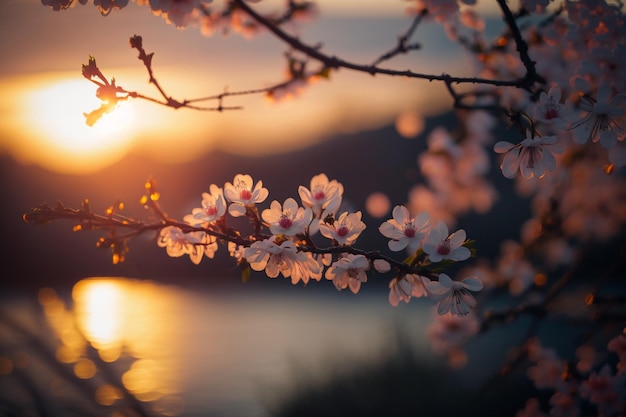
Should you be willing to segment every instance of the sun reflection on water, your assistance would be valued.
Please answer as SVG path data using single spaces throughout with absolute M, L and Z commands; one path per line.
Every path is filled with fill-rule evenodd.
M 177 341 L 168 336 L 166 329 L 176 328 L 182 324 L 173 323 L 178 317 L 170 312 L 175 308 L 176 298 L 168 294 L 168 288 L 148 282 L 109 278 L 94 278 L 81 281 L 75 285 L 72 294 L 78 326 L 103 360 L 109 362 L 117 360 L 125 353 L 137 359 L 123 375 L 122 380 L 126 388 L 142 401 L 154 401 L 165 395 L 177 391 L 176 369 L 180 368 L 172 351 L 177 349 Z
M 81 281 L 74 286 L 72 293 L 74 309 L 68 309 L 62 299 L 52 289 L 41 289 L 39 299 L 48 320 L 61 342 L 56 353 L 57 361 L 71 365 L 74 376 L 95 386 L 94 399 L 98 404 L 109 406 L 130 396 L 142 402 L 149 403 L 152 409 L 164 415 L 179 415 L 184 407 L 181 397 L 180 356 L 174 353 L 180 351 L 180 342 L 166 332 L 183 324 L 175 322 L 180 318 L 172 312 L 178 308 L 177 301 L 180 297 L 172 296 L 173 289 L 148 282 L 117 278 L 89 278 Z M 120 376 L 109 380 L 112 371 Z M 94 348 L 97 357 L 93 357 Z
M 123 294 L 123 286 L 118 282 L 107 280 L 108 281 L 81 282 L 74 289 L 73 298 L 83 304 L 85 309 L 79 316 L 83 322 L 81 327 L 84 328 L 86 336 L 97 349 L 105 349 L 112 345 L 119 345 L 121 333 L 120 311 L 123 307 L 121 303 Z
M 73 308 L 51 289 L 41 289 L 39 299 L 49 323 L 60 342 L 56 355 L 57 361 L 69 369 L 80 384 L 91 387 L 90 399 L 101 407 L 123 411 L 138 404 L 160 415 L 208 415 L 267 416 L 267 401 L 277 401 L 298 387 L 293 385 L 293 364 L 311 371 L 315 378 L 323 378 L 341 368 L 342 361 L 336 361 L 338 351 L 357 361 L 375 361 L 391 346 L 389 336 L 398 311 L 371 298 L 348 299 L 319 294 L 286 295 L 230 292 L 208 293 L 145 281 L 108 277 L 84 279 L 75 285 L 72 292 Z M 428 346 L 415 329 L 416 325 L 425 326 L 425 313 L 421 309 L 411 323 L 411 341 L 420 352 Z

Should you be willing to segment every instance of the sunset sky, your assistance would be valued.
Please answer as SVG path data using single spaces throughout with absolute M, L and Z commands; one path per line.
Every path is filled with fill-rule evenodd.
M 171 108 L 146 100 L 128 99 L 90 128 L 83 116 L 100 106 L 95 84 L 81 76 L 81 67 L 93 56 L 104 76 L 126 90 L 161 99 L 128 39 L 141 34 L 156 77 L 168 95 L 179 101 L 264 88 L 286 81 L 286 44 L 266 32 L 249 39 L 238 33 L 203 35 L 197 26 L 178 29 L 133 1 L 103 18 L 91 1 L 57 13 L 37 0 L 0 0 L 0 216 L 5 241 L 0 256 L 0 410 L 32 409 L 48 415 L 68 415 L 45 408 L 46 403 L 79 413 L 82 400 L 109 415 L 139 415 L 137 408 L 172 416 L 264 417 L 307 414 L 292 407 L 301 403 L 311 416 L 324 407 L 334 415 L 394 415 L 394 410 L 417 410 L 410 415 L 513 415 L 526 404 L 534 377 L 527 370 L 560 349 L 589 362 L 577 352 L 590 341 L 620 330 L 623 310 L 615 310 L 611 285 L 622 281 L 623 228 L 614 241 L 595 241 L 585 233 L 623 225 L 622 172 L 612 176 L 596 167 L 599 152 L 576 147 L 548 160 L 562 143 L 542 134 L 545 124 L 526 115 L 532 139 L 507 144 L 505 160 L 516 169 L 546 168 L 554 160 L 556 175 L 524 182 L 502 176 L 501 155 L 491 151 L 521 137 L 504 117 L 495 121 L 481 112 L 453 111 L 451 95 L 441 83 L 339 70 L 299 91 L 296 97 L 272 102 L 261 94 L 229 95 L 222 105 L 242 108 L 221 112 Z M 214 214 L 203 193 L 235 183 L 244 173 L 269 194 L 252 209 L 276 213 L 282 203 L 279 233 L 301 221 L 285 203 L 289 197 L 300 203 L 299 189 L 321 173 L 343 186 L 314 191 L 321 199 L 342 192 L 335 226 L 348 214 L 361 221 L 339 228 L 334 240 L 297 233 L 291 242 L 302 253 L 335 254 L 327 271 L 307 264 L 309 275 L 296 266 L 272 277 L 271 267 L 292 265 L 295 255 L 259 266 L 257 249 L 292 238 L 263 236 L 276 233 L 265 215 L 257 223 L 232 213 L 238 199 L 227 194 L 231 212 L 219 221 L 219 246 L 214 254 L 206 240 L 192 247 L 210 249 L 200 262 L 177 249 L 182 243 L 159 233 L 175 231 L 193 213 Z M 413 21 L 405 12 L 412 0 L 318 0 L 319 14 L 312 20 L 285 25 L 284 30 L 323 53 L 366 66 L 391 50 Z M 435 23 L 422 20 L 412 39 L 422 48 L 382 63 L 378 67 L 433 75 L 476 76 L 472 58 Z M 492 0 L 478 0 L 486 19 L 485 38 L 500 40 L 504 23 Z M 363 267 L 350 266 L 340 278 L 361 287 L 340 290 L 339 272 L 348 252 L 369 258 Z M 265 11 L 284 7 L 285 0 L 248 1 L 253 9 Z M 562 115 L 558 97 L 544 103 L 544 116 Z M 225 240 L 240 243 L 254 246 L 237 259 Z M 595 108 L 576 122 L 578 127 L 607 115 Z M 358 242 L 349 248 L 337 241 L 358 228 Z M 457 93 L 484 87 L 481 80 L 454 86 Z M 514 97 L 509 113 L 527 115 Z M 487 63 L 500 63 L 498 53 L 480 55 Z M 566 377 L 585 385 L 579 368 Z M 476 308 L 463 323 L 446 312 L 466 314 Z M 579 235 L 566 229 L 566 221 L 582 227 Z M 361 413 L 342 412 L 343 407 L 364 407 Z M 105 216 L 99 225 L 83 213 Z M 393 265 L 384 273 L 378 257 Z M 423 218 L 429 211 L 430 225 L 408 217 Z M 65 382 L 82 390 L 65 392 Z M 306 278 L 292 285 L 297 273 Z
M 147 83 L 148 76 L 135 51 L 128 48 L 128 39 L 135 34 L 143 35 L 145 50 L 155 52 L 154 71 L 167 93 L 179 100 L 217 94 L 225 90 L 234 91 L 264 87 L 284 80 L 284 45 L 265 33 L 250 41 L 237 34 L 203 36 L 196 26 L 179 30 L 150 13 L 149 8 L 134 3 L 103 18 L 91 4 L 56 12 L 34 0 L 5 0 L 0 5 L 0 52 L 3 57 L 0 67 L 0 110 L 4 115 L 0 123 L 0 152 L 27 164 L 35 164 L 55 171 L 73 173 L 92 172 L 107 167 L 131 153 L 170 163 L 188 162 L 215 148 L 244 155 L 284 153 L 313 143 L 334 133 L 365 130 L 392 123 L 401 112 L 416 111 L 428 115 L 439 113 L 448 100 L 441 85 L 340 71 L 331 75 L 331 82 L 321 81 L 302 92 L 298 99 L 272 103 L 260 95 L 232 97 L 224 105 L 243 106 L 244 110 L 221 113 L 171 109 L 137 100 L 121 104 L 115 112 L 92 128 L 86 127 L 82 114 L 98 107 L 99 102 L 94 95 L 96 86 L 81 77 L 80 68 L 92 54 L 106 77 L 116 79 L 119 86 L 158 98 L 156 90 Z M 393 46 L 398 35 L 408 28 L 411 19 L 404 16 L 405 2 L 360 1 L 357 8 L 351 1 L 321 1 L 319 18 L 291 29 L 309 44 L 323 43 L 323 51 L 360 63 L 369 63 Z M 439 27 L 425 25 L 418 30 L 416 39 L 424 46 L 423 51 L 391 61 L 390 67 L 435 73 L 463 71 L 449 44 Z

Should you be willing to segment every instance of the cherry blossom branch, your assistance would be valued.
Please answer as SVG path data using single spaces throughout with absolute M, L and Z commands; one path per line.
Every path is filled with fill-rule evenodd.
M 530 314 L 532 318 L 519 346 L 513 350 L 497 374 L 493 375 L 483 386 L 482 391 L 485 392 L 499 384 L 502 378 L 510 374 L 528 359 L 530 349 L 534 342 L 539 327 L 547 317 L 551 310 L 550 306 L 572 280 L 584 262 L 588 248 L 580 250 L 570 266 L 549 289 L 541 301 L 521 304 L 498 311 L 488 311 L 484 313 L 478 333 L 489 331 L 496 324 L 509 324 L 525 314 Z M 583 320 L 583 324 L 589 324 L 590 320 L 594 322 L 601 319 L 606 322 L 618 322 L 623 320 L 623 315 L 608 315 L 607 311 L 622 297 L 611 299 L 608 304 L 603 306 L 603 311 L 591 314 L 589 319 Z M 585 300 L 585 304 L 589 306 L 594 303 L 594 298 L 590 293 Z M 608 301 L 603 298 L 600 302 Z M 597 326 L 594 326 L 593 330 L 597 330 Z
M 59 220 L 70 220 L 78 222 L 73 231 L 102 230 L 111 230 L 115 229 L 130 230 L 130 232 L 123 235 L 115 235 L 116 239 L 125 240 L 129 238 L 138 236 L 147 232 L 156 232 L 168 226 L 174 226 L 179 228 L 185 233 L 201 231 L 223 240 L 232 242 L 236 244 L 249 246 L 254 240 L 247 239 L 235 234 L 225 234 L 211 228 L 196 227 L 165 217 L 161 221 L 153 223 L 147 223 L 137 220 L 130 219 L 117 215 L 102 215 L 94 213 L 88 208 L 76 209 L 65 207 L 61 202 L 57 202 L 53 207 L 43 204 L 32 209 L 23 215 L 23 219 L 26 223 L 35 224 L 44 224 Z M 259 235 L 259 238 L 269 236 Z
M 361 65 L 321 53 L 319 46 L 310 46 L 291 36 L 280 28 L 281 23 L 290 19 L 302 7 L 309 8 L 308 3 L 301 6 L 291 2 L 285 15 L 278 19 L 271 19 L 259 14 L 242 0 L 233 0 L 230 4 L 229 13 L 233 7 L 241 10 L 292 48 L 321 63 L 321 67 L 317 72 L 304 73 L 305 63 L 301 63 L 296 70 L 290 65 L 291 75 L 290 79 L 268 87 L 216 94 L 204 97 L 180 100 L 168 95 L 155 76 L 152 64 L 153 53 L 147 53 L 143 47 L 141 36 L 136 35 L 130 38 L 130 46 L 138 51 L 138 58 L 145 66 L 149 76 L 149 83 L 155 86 L 162 98 L 158 99 L 118 87 L 116 92 L 125 95 L 103 105 L 86 116 L 88 125 L 92 125 L 105 113 L 111 112 L 118 101 L 129 98 L 138 98 L 176 109 L 184 107 L 202 111 L 211 111 L 240 110 L 242 106 L 223 106 L 223 100 L 228 97 L 263 93 L 270 94 L 274 91 L 288 87 L 292 84 L 316 75 L 326 76 L 330 70 L 344 68 L 373 75 L 380 74 L 391 76 L 399 76 L 443 82 L 454 101 L 453 107 L 464 109 L 497 110 L 497 105 L 464 103 L 465 99 L 479 97 L 485 93 L 478 91 L 458 94 L 452 85 L 469 83 L 499 87 L 510 87 L 521 88 L 531 92 L 535 82 L 545 82 L 536 72 L 534 63 L 528 55 L 528 45 L 522 38 L 514 16 L 504 1 L 499 1 L 506 22 L 515 40 L 520 58 L 526 69 L 526 73 L 523 77 L 513 80 L 502 80 L 471 77 L 456 77 L 445 73 L 440 75 L 418 73 L 410 70 L 402 71 L 378 67 L 379 63 L 390 59 L 399 54 L 419 49 L 419 44 L 407 44 L 423 17 L 428 13 L 425 8 L 415 17 L 405 34 L 399 38 L 396 46 L 369 65 Z M 192 104 L 204 101 L 217 101 L 218 105 L 214 107 L 197 106 Z M 108 85 L 105 77 L 100 78 Z M 202 9 L 206 15 L 209 10 Z M 102 75 L 98 69 L 98 76 Z
M 270 234 L 263 234 L 260 228 L 262 224 L 258 221 L 254 221 L 254 234 L 249 237 L 245 237 L 235 230 L 223 227 L 221 231 L 211 227 L 203 227 L 195 226 L 169 218 L 163 213 L 153 201 L 146 203 L 162 220 L 157 222 L 148 223 L 123 217 L 116 213 L 102 215 L 92 212 L 86 202 L 81 210 L 65 207 L 61 202 L 57 202 L 53 207 L 43 204 L 32 209 L 23 215 L 23 219 L 26 223 L 35 224 L 44 224 L 59 220 L 70 220 L 78 223 L 73 227 L 73 231 L 106 230 L 111 234 L 105 238 L 100 238 L 97 246 L 101 248 L 114 248 L 116 244 L 149 232 L 157 232 L 169 226 L 177 227 L 184 233 L 203 232 L 225 242 L 231 242 L 248 248 L 254 242 L 270 238 Z M 339 245 L 325 248 L 316 246 L 307 236 L 305 244 L 300 244 L 295 247 L 300 251 L 321 255 L 326 254 L 338 254 L 347 253 L 357 255 L 363 255 L 371 261 L 382 260 L 387 262 L 401 274 L 414 274 L 434 279 L 440 274 L 436 271 L 447 264 L 443 261 L 435 269 L 423 266 L 418 262 L 408 263 L 402 262 L 383 254 L 378 251 L 365 250 L 346 245 Z M 117 230 L 129 230 L 124 234 L 116 234 Z
M 584 259 L 585 250 L 581 249 L 578 253 L 575 259 L 570 266 L 550 288 L 541 301 L 527 304 L 522 304 L 506 309 L 499 311 L 487 311 L 483 316 L 480 331 L 486 331 L 495 323 L 500 322 L 504 322 L 508 323 L 519 318 L 520 315 L 528 313 L 540 318 L 544 316 L 548 313 L 550 304 L 574 277 L 582 264 Z
M 165 101 L 157 100 L 132 91 L 128 93 L 131 97 L 144 99 L 176 109 L 185 107 L 196 110 L 213 110 L 218 111 L 243 109 L 241 106 L 227 107 L 223 106 L 223 100 L 228 97 L 236 96 L 251 95 L 263 93 L 267 93 L 280 88 L 285 88 L 294 82 L 294 78 L 267 87 L 261 88 L 230 92 L 228 91 L 218 94 L 190 99 L 177 100 L 166 94 L 156 78 L 152 67 L 152 60 L 154 52 L 147 54 L 143 46 L 141 36 L 135 35 L 129 39 L 131 48 L 138 50 L 139 54 L 138 59 L 141 60 L 149 74 L 149 82 L 155 86 Z M 190 104 L 205 101 L 218 101 L 218 106 L 213 108 L 199 107 Z M 289 19 L 286 16 L 282 19 Z
M 316 254 L 338 254 L 347 253 L 355 255 L 363 255 L 371 261 L 379 260 L 383 260 L 387 262 L 401 275 L 408 274 L 413 274 L 433 279 L 440 275 L 433 270 L 425 267 L 423 267 L 418 264 L 400 262 L 393 258 L 382 254 L 378 251 L 369 251 L 356 248 L 352 246 L 343 245 L 324 248 L 308 245 L 300 246 L 297 248 L 305 252 L 310 252 Z
M 235 91 L 225 91 L 221 93 L 203 97 L 179 100 L 168 95 L 155 77 L 152 65 L 152 60 L 154 53 L 147 54 L 143 48 L 141 36 L 135 35 L 130 39 L 131 47 L 139 51 L 138 59 L 142 61 L 149 75 L 149 82 L 156 87 L 163 99 L 162 100 L 133 91 L 129 91 L 115 84 L 115 79 L 110 84 L 97 66 L 94 58 L 90 57 L 89 63 L 83 66 L 83 76 L 99 86 L 96 95 L 104 101 L 101 107 L 85 115 L 88 125 L 92 125 L 104 114 L 112 111 L 118 102 L 130 98 L 141 99 L 176 109 L 185 108 L 201 111 L 214 111 L 241 110 L 242 106 L 223 106 L 223 100 L 228 97 L 259 94 L 263 93 L 270 94 L 277 90 L 284 89 L 297 82 L 315 76 L 326 76 L 323 69 L 319 71 L 307 73 L 304 70 L 304 64 L 291 66 L 291 79 L 263 88 Z M 206 101 L 217 101 L 218 105 L 214 107 L 205 107 L 192 104 Z
M 103 216 L 92 211 L 88 200 L 84 200 L 81 209 L 71 209 L 58 202 L 53 207 L 43 204 L 32 209 L 22 217 L 26 223 L 41 224 L 59 220 L 75 220 L 74 231 L 103 230 L 108 234 L 98 240 L 97 246 L 113 250 L 113 264 L 123 262 L 127 251 L 127 240 L 148 232 L 159 232 L 159 246 L 174 246 L 167 252 L 172 256 L 181 256 L 178 248 L 183 246 L 192 252 L 192 261 L 198 264 L 202 257 L 197 255 L 198 248 L 205 248 L 210 258 L 217 249 L 217 240 L 253 250 L 253 246 L 290 242 L 294 252 L 317 255 L 360 256 L 382 273 L 394 268 L 401 280 L 405 275 L 413 275 L 435 281 L 445 268 L 458 261 L 471 257 L 473 241 L 465 239 L 465 232 L 461 231 L 453 238 L 444 224 L 437 224 L 430 230 L 428 212 L 402 226 L 410 228 L 399 236 L 395 230 L 398 226 L 397 220 L 387 221 L 379 231 L 387 237 L 402 239 L 402 243 L 393 243 L 388 246 L 395 251 L 403 249 L 413 239 L 420 244 L 427 230 L 437 244 L 431 249 L 418 247 L 410 257 L 402 261 L 396 260 L 377 251 L 369 251 L 353 247 L 352 243 L 366 226 L 361 221 L 361 214 L 345 212 L 336 219 L 335 214 L 341 200 L 339 191 L 344 189 L 335 181 L 329 183 L 323 173 L 312 180 L 328 185 L 328 203 L 334 207 L 323 216 L 320 210 L 313 218 L 309 191 L 302 186 L 298 190 L 307 209 L 297 208 L 295 199 L 287 199 L 284 211 L 279 215 L 281 204 L 275 200 L 261 217 L 255 203 L 264 201 L 269 192 L 258 183 L 253 192 L 251 188 L 252 180 L 249 176 L 239 174 L 235 178 L 238 189 L 230 183 L 225 184 L 225 192 L 230 202 L 228 211 L 232 217 L 246 216 L 253 229 L 252 234 L 246 236 L 226 224 L 226 205 L 221 189 L 214 185 L 210 186 L 211 194 L 203 193 L 202 208 L 193 209 L 192 214 L 184 217 L 182 222 L 171 218 L 161 209 L 158 201 L 161 195 L 156 189 L 154 179 L 145 183 L 146 193 L 139 202 L 156 217 L 155 221 L 145 222 L 128 218 L 119 213 L 125 206 L 120 202 L 107 208 Z M 318 230 L 333 243 L 331 247 L 320 247 L 311 238 Z M 407 209 L 398 205 L 394 210 L 394 219 L 409 215 Z M 314 191 L 316 196 L 325 196 L 326 192 Z M 321 185 L 311 185 L 312 189 L 317 190 Z

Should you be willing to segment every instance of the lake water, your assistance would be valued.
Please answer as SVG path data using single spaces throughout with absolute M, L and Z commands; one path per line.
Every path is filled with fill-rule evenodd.
M 355 296 L 351 294 L 320 291 L 269 291 L 261 290 L 208 292 L 121 278 L 95 278 L 80 281 L 72 290 L 73 301 L 51 289 L 41 290 L 36 305 L 21 297 L 3 300 L 4 317 L 16 321 L 40 339 L 38 348 L 32 347 L 32 340 L 12 327 L 0 325 L 1 347 L 0 360 L 14 370 L 0 377 L 0 388 L 7 390 L 15 381 L 11 379 L 23 372 L 41 390 L 67 383 L 57 367 L 45 363 L 44 348 L 52 352 L 62 367 L 72 370 L 84 385 L 93 386 L 98 403 L 113 407 L 123 403 L 119 390 L 112 389 L 116 375 L 146 410 L 156 410 L 166 415 L 260 417 L 269 415 L 272 402 L 288 397 L 291 387 L 303 372 L 313 378 L 323 378 L 335 372 L 344 365 L 373 361 L 384 352 L 394 349 L 394 332 L 401 328 L 408 336 L 417 353 L 427 358 L 431 353 L 423 334 L 430 316 L 428 303 L 394 307 L 388 304 L 385 293 Z M 17 351 L 30 356 L 30 365 L 20 367 Z M 53 330 L 49 335 L 42 324 L 40 310 Z M 97 349 L 98 355 L 90 354 L 89 345 Z

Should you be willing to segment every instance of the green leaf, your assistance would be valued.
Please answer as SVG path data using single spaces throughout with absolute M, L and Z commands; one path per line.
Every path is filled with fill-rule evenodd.
M 477 253 L 477 249 L 475 247 L 476 240 L 469 240 L 469 239 L 465 241 L 462 246 L 463 246 L 469 249 L 471 253 L 471 257 L 476 257 Z
M 247 283 L 249 279 L 251 274 L 251 270 L 249 266 L 246 266 L 242 271 L 242 276 L 241 274 L 242 281 L 243 283 Z

